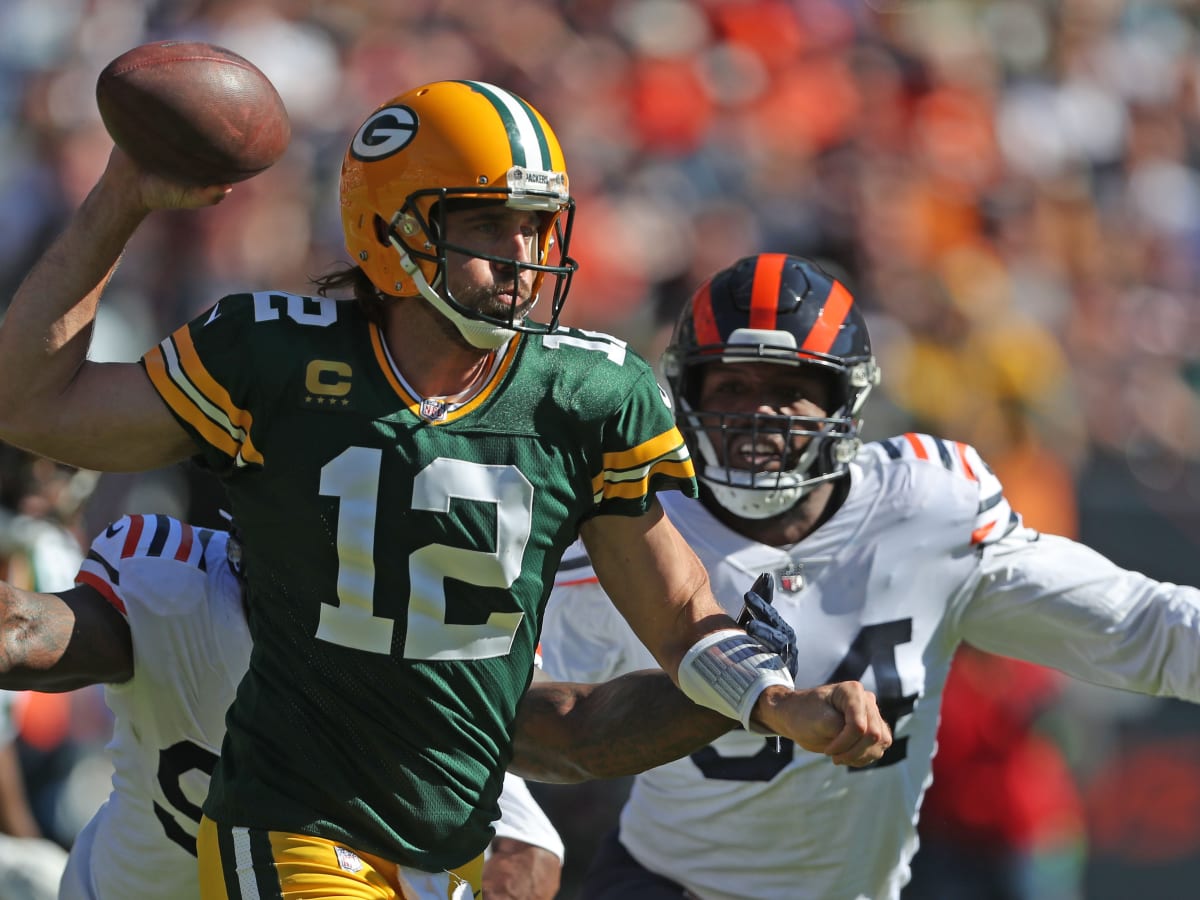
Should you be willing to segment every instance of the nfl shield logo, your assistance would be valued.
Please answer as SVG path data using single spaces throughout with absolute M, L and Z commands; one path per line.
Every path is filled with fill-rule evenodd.
M 446 413 L 446 404 L 441 400 L 433 398 L 427 398 L 422 400 L 419 411 L 421 417 L 428 421 L 436 421 L 442 419 Z
M 353 852 L 340 846 L 335 846 L 335 855 L 340 868 L 347 872 L 356 873 L 361 871 L 364 865 L 361 859 Z
M 790 563 L 778 571 L 777 575 L 780 586 L 785 590 L 792 593 L 796 593 L 803 589 L 806 584 L 802 565 L 798 563 Z

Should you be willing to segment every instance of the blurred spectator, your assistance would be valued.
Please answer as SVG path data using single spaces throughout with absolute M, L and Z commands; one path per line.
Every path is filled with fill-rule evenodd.
M 22 692 L 0 691 L 0 833 L 18 838 L 39 837 L 41 832 L 29 804 L 16 746 L 17 729 L 16 712 L 26 695 Z
M 21 805 L 34 821 L 14 820 L 14 834 L 44 834 L 65 848 L 104 797 L 93 778 L 79 778 L 80 772 L 93 772 L 104 777 L 110 769 L 102 753 L 110 732 L 101 692 L 88 690 L 57 694 L 22 692 L 12 706 L 13 737 L 4 747 L 12 766 L 10 774 L 19 773 L 28 799 Z M 83 509 L 97 482 L 96 473 L 63 465 L 5 444 L 0 446 L 0 578 L 26 590 L 53 591 L 71 588 L 83 554 L 80 533 Z
M 41 837 L 41 832 L 28 803 L 16 746 L 16 727 L 14 712 L 26 695 L 10 692 L 0 692 L 0 887 L 0 893 L 8 900 L 53 900 L 57 897 L 59 881 L 66 862 L 67 852 L 56 843 Z

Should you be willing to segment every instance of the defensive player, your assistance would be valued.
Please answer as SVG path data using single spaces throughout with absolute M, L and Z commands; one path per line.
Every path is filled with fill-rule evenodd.
M 696 460 L 702 507 L 663 498 L 668 514 L 705 563 L 718 596 L 760 569 L 777 573 L 776 608 L 798 633 L 799 683 L 859 678 L 875 691 L 896 738 L 879 763 L 862 770 L 833 769 L 788 740 L 777 754 L 767 739 L 735 731 L 686 758 L 638 776 L 620 818 L 619 831 L 603 844 L 587 876 L 584 898 L 704 898 L 708 900 L 802 900 L 806 898 L 896 898 L 909 876 L 918 810 L 930 773 L 943 686 L 954 650 L 961 643 L 1050 666 L 1097 684 L 1194 701 L 1200 699 L 1200 592 L 1125 571 L 1077 542 L 1031 531 L 1006 501 L 1000 484 L 973 447 L 927 435 L 910 433 L 860 447 L 860 408 L 880 376 L 863 316 L 845 287 L 809 261 L 774 253 L 741 259 L 706 282 L 685 307 L 663 361 L 678 420 Z M 651 663 L 624 623 L 608 613 L 608 603 L 583 554 L 568 554 L 548 606 L 542 644 L 547 674 L 573 680 L 601 679 Z
M 241 547 L 227 532 L 196 527 L 165 516 L 128 516 L 111 524 L 93 541 L 71 592 L 36 594 L 0 582 L 0 687 L 64 691 L 103 682 L 113 715 L 113 792 L 74 842 L 60 897 L 65 900 L 119 897 L 135 900 L 165 897 L 181 900 L 199 896 L 195 860 L 200 810 L 224 732 L 224 713 L 246 668 L 251 646 L 239 576 Z M 649 671 L 600 686 L 534 682 L 518 709 L 513 768 L 543 780 L 564 781 L 624 775 L 679 756 L 733 726 L 733 721 L 689 703 L 660 671 Z M 489 858 L 482 880 L 487 894 L 500 897 L 500 870 L 510 866 L 527 870 L 540 854 L 516 851 L 515 843 L 542 848 L 561 861 L 562 841 L 518 777 L 507 777 L 493 846 L 509 851 L 511 859 Z M 793 659 L 794 635 L 753 592 L 745 598 L 760 621 L 750 625 L 763 642 Z M 557 875 L 543 865 L 542 880 Z M 653 728 L 642 721 L 653 710 Z
M 351 139 L 342 168 L 341 207 L 350 267 L 322 281 L 322 291 L 353 289 L 358 303 L 266 291 L 228 296 L 145 355 L 142 365 L 89 363 L 85 351 L 102 291 L 136 227 L 155 210 L 212 205 L 231 188 L 169 183 L 115 150 L 97 185 L 18 289 L 0 326 L 0 437 L 52 458 L 100 471 L 158 467 L 198 454 L 223 477 L 234 517 L 245 531 L 253 653 L 229 715 L 199 834 L 203 897 L 232 898 L 310 891 L 335 896 L 446 895 L 445 871 L 478 857 L 491 838 L 517 704 L 529 681 L 544 603 L 564 549 L 581 536 L 610 595 L 659 663 L 693 700 L 757 730 L 777 732 L 846 763 L 870 763 L 890 744 L 890 734 L 860 686 L 829 696 L 851 703 L 838 709 L 795 691 L 783 662 L 740 631 L 713 599 L 704 568 L 661 511 L 659 492 L 695 493 L 693 464 L 648 365 L 615 339 L 556 326 L 576 264 L 567 256 L 574 210 L 561 149 L 546 121 L 521 97 L 480 82 L 444 81 L 407 91 L 374 110 Z M 538 301 L 544 324 L 527 318 Z

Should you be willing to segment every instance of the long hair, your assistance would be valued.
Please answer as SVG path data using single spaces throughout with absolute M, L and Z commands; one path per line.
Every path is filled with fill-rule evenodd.
M 368 319 L 378 325 L 383 326 L 384 309 L 396 299 L 380 291 L 371 281 L 361 267 L 348 263 L 340 263 L 329 272 L 311 279 L 311 283 L 316 287 L 318 295 L 323 297 L 348 292 Z

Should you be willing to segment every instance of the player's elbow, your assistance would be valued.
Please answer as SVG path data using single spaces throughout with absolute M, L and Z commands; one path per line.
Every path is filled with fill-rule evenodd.
M 29 665 L 30 649 L 37 644 L 41 628 L 38 617 L 22 593 L 6 583 L 0 582 L 0 688 L 17 689 L 17 685 L 11 683 L 13 679 L 19 678 Z
M 519 704 L 514 729 L 513 756 L 508 767 L 510 772 L 525 779 L 547 783 L 572 784 L 600 777 L 589 766 L 590 755 L 582 751 L 581 742 L 588 730 L 580 723 L 579 696 L 588 694 L 589 687 L 558 682 L 534 682 L 529 688 Z
M 518 750 L 508 766 L 508 772 L 526 780 L 549 784 L 576 784 L 606 776 L 594 773 L 567 758 L 550 753 L 522 752 Z

